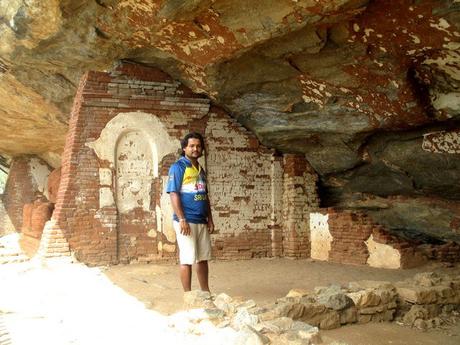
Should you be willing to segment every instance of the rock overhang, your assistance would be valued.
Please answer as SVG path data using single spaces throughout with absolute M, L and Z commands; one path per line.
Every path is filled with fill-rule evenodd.
M 458 177 L 459 94 L 458 90 L 460 29 L 459 6 L 457 1 L 396 2 L 340 1 L 297 1 L 245 2 L 233 0 L 173 1 L 64 1 L 55 0 L 45 3 L 33 1 L 26 6 L 21 1 L 10 1 L 0 9 L 5 20 L 1 25 L 2 33 L 0 83 L 3 136 L 0 140 L 0 150 L 7 155 L 37 154 L 43 157 L 56 157 L 62 150 L 72 101 L 81 75 L 88 70 L 109 70 L 121 59 L 158 67 L 197 92 L 205 95 L 225 109 L 259 137 L 264 144 L 284 152 L 299 152 L 304 154 L 320 176 L 320 186 L 329 205 L 347 205 L 357 197 L 366 206 L 368 192 L 378 198 L 391 196 L 441 198 L 456 202 L 460 196 L 454 184 Z M 428 140 L 432 132 L 448 141 Z

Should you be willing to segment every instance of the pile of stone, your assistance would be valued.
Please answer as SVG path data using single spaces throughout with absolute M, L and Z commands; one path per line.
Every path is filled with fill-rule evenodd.
M 460 276 L 452 277 L 445 275 L 430 272 L 415 275 L 414 278 L 401 282 L 395 284 L 399 298 L 398 304 L 399 308 L 398 312 L 398 321 L 406 325 L 415 327 L 424 330 L 454 323 L 459 320 L 460 302 Z
M 189 311 L 185 313 L 178 313 L 172 316 L 170 325 L 183 332 L 196 335 L 202 335 L 211 325 L 216 328 L 225 328 L 234 334 L 226 335 L 234 340 L 230 344 L 268 344 L 305 345 L 321 343 L 318 328 L 287 316 L 273 317 L 264 319 L 262 315 L 266 315 L 270 307 L 260 307 L 252 300 L 247 300 L 237 297 L 231 297 L 224 293 L 214 296 L 204 291 L 192 291 L 184 294 L 184 305 Z
M 259 306 L 252 300 L 244 300 L 240 298 L 233 298 L 223 293 L 216 296 L 200 291 L 187 292 L 184 297 L 185 308 L 196 308 L 178 323 L 176 319 L 175 327 L 181 322 L 178 328 L 197 335 L 202 333 L 205 325 L 221 328 L 227 328 L 236 335 L 234 344 L 315 344 L 321 342 L 319 329 L 333 329 L 346 324 L 391 321 L 395 320 L 404 324 L 424 329 L 454 322 L 460 308 L 460 276 L 454 277 L 432 273 L 417 274 L 413 279 L 393 284 L 382 281 L 361 281 L 349 283 L 347 287 L 335 285 L 316 288 L 314 292 L 297 289 L 293 289 L 284 297 L 271 304 Z

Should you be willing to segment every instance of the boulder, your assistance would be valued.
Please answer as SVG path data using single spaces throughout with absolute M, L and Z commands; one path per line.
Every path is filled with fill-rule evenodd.
M 339 311 L 354 305 L 354 301 L 344 293 L 322 293 L 317 296 L 317 302 L 326 306 L 327 308 Z
M 294 323 L 294 322 L 291 318 L 285 317 L 281 317 L 279 318 L 262 322 L 256 325 L 254 328 L 259 331 L 263 333 L 268 333 L 268 332 L 276 334 L 280 334 L 289 330 L 290 330 Z
M 238 333 L 235 340 L 234 345 L 261 345 L 268 344 L 270 343 L 270 339 L 264 335 L 255 330 L 254 328 L 248 325 L 244 325 L 241 330 L 240 329 Z
M 259 321 L 259 320 L 258 316 L 249 313 L 247 309 L 241 307 L 233 317 L 231 322 L 231 326 L 236 330 L 242 330 L 244 326 L 248 325 L 252 327 L 254 327 Z
M 188 309 L 197 308 L 213 308 L 217 307 L 213 303 L 211 294 L 209 292 L 198 290 L 191 290 L 193 291 L 185 292 L 183 297 L 184 303 L 184 307 Z
M 371 307 L 379 305 L 381 303 L 381 299 L 380 296 L 375 293 L 375 290 L 371 289 L 365 289 L 367 290 L 363 290 L 356 292 L 348 293 L 347 296 L 353 301 L 355 305 L 361 308 L 366 307 Z
M 398 284 L 396 287 L 398 295 L 405 301 L 410 303 L 421 304 L 427 304 L 436 303 L 438 299 L 437 293 L 435 289 L 417 286 L 413 286 L 402 284 Z

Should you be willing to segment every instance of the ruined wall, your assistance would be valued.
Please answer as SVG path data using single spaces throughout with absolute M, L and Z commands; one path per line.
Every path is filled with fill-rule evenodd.
M 47 178 L 51 169 L 45 162 L 38 158 L 31 156 L 21 156 L 13 159 L 8 176 L 3 197 L 3 203 L 6 211 L 17 232 L 20 231 L 23 223 L 23 208 L 25 204 L 33 201 L 37 195 L 43 195 L 47 198 Z
M 26 204 L 23 209 L 23 222 L 21 231 L 20 244 L 21 248 L 28 257 L 33 257 L 39 248 L 40 242 L 45 224 L 51 217 L 54 206 L 55 205 L 44 200 L 36 200 L 32 203 Z
M 55 210 L 51 220 L 45 227 L 44 239 L 41 244 L 41 254 L 45 256 L 63 255 L 71 249 L 79 260 L 92 264 L 168 260 L 176 258 L 176 240 L 171 221 L 172 213 L 169 196 L 164 191 L 170 165 L 177 159 L 180 146 L 179 141 L 187 132 L 195 130 L 206 136 L 206 150 L 201 162 L 208 174 L 209 194 L 211 200 L 216 231 L 212 238 L 214 257 L 223 259 L 260 257 L 281 255 L 284 219 L 281 214 L 284 190 L 295 189 L 287 200 L 290 220 L 292 224 L 304 210 L 303 202 L 311 197 L 316 201 L 315 178 L 307 183 L 311 176 L 291 167 L 288 173 L 291 178 L 289 184 L 283 185 L 283 158 L 274 156 L 274 152 L 260 145 L 256 137 L 218 108 L 209 109 L 209 100 L 197 96 L 160 71 L 135 65 L 123 64 L 112 73 L 89 72 L 82 81 L 75 101 L 62 164 L 61 179 Z M 301 222 L 297 230 L 303 239 L 303 246 L 292 250 L 307 255 L 308 225 Z
M 426 261 L 427 257 L 415 242 L 410 242 L 391 234 L 384 226 L 374 223 L 369 217 L 362 213 L 328 208 L 310 214 L 311 258 L 319 260 L 348 264 L 368 265 L 374 267 L 394 269 L 414 267 Z
M 3 194 L 0 198 L 0 236 L 2 236 L 15 232 L 16 230 L 12 222 L 10 217 L 5 208 L 3 202 Z
M 266 256 L 271 256 L 271 234 L 268 228 L 271 223 L 272 203 L 272 178 L 270 174 L 272 163 L 271 158 L 272 152 L 262 147 L 255 136 L 217 108 L 213 108 L 210 113 L 206 129 L 208 148 L 207 163 L 210 193 L 215 217 L 215 225 L 219 235 L 214 238 L 214 253 L 217 258 L 246 258 Z
M 319 201 L 316 188 L 317 177 L 313 170 L 309 165 L 304 156 L 291 154 L 285 154 L 284 159 L 283 184 L 284 189 L 282 202 L 283 220 L 283 252 L 286 257 L 310 257 L 310 243 L 309 220 L 310 213 L 319 207 Z
M 78 259 L 91 264 L 142 261 L 149 261 L 175 255 L 175 236 L 161 227 L 162 221 L 158 211 L 167 170 L 162 167 L 164 157 L 175 153 L 179 145 L 178 139 L 190 129 L 203 129 L 203 117 L 207 114 L 209 101 L 194 96 L 166 75 L 154 69 L 148 69 L 133 65 L 123 65 L 113 73 L 88 72 L 82 81 L 75 101 L 62 164 L 61 182 L 57 198 L 56 210 L 48 227 L 48 243 L 42 243 L 43 255 L 53 255 L 65 250 L 63 240 L 67 240 L 70 247 Z

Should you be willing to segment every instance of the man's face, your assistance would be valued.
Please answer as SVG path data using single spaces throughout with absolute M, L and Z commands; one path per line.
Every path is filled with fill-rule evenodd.
M 202 148 L 200 140 L 195 138 L 189 138 L 188 141 L 187 145 L 183 150 L 185 154 L 186 157 L 190 159 L 197 159 L 201 157 L 203 148 Z

